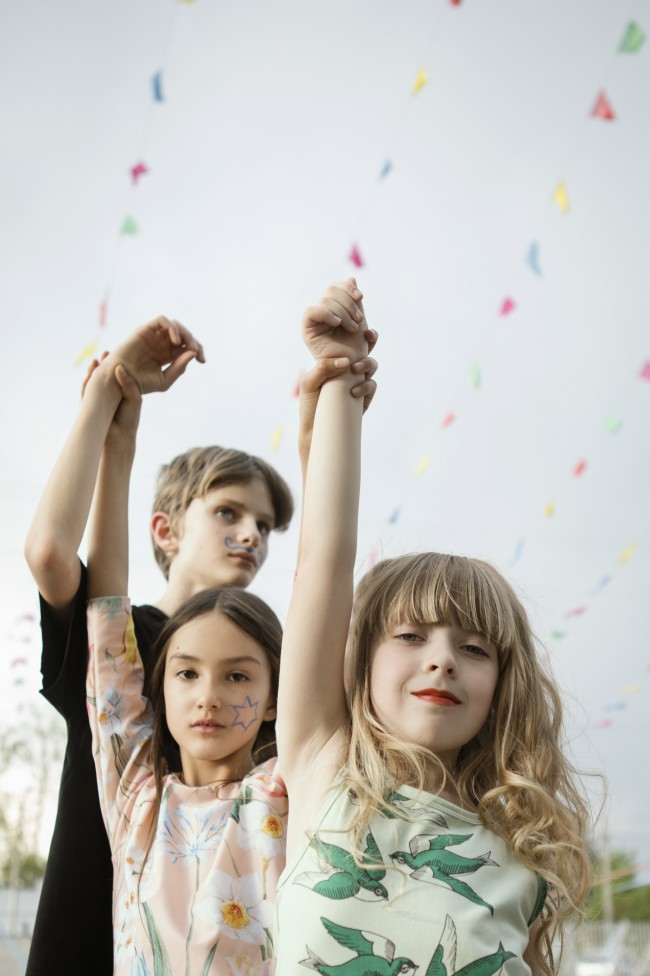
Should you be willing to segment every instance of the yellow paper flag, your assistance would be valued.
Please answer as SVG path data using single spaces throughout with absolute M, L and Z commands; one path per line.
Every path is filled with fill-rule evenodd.
M 93 341 L 81 350 L 73 362 L 73 366 L 75 367 L 81 364 L 86 359 L 92 358 L 95 353 L 98 344 L 97 341 Z
M 566 186 L 564 182 L 560 182 L 557 186 L 554 192 L 553 199 L 561 213 L 565 215 L 569 213 L 569 201 Z
M 641 684 L 633 684 L 635 685 L 630 685 L 625 688 L 622 692 L 623 696 L 628 696 L 636 693 L 641 690 Z
M 617 560 L 619 565 L 624 565 L 629 559 L 634 552 L 638 545 L 638 542 L 635 542 L 624 549 L 619 556 Z
M 411 94 L 416 95 L 427 83 L 428 79 L 428 75 L 426 69 L 420 69 L 417 73 L 415 82 L 413 86 Z
M 282 427 L 279 425 L 275 427 L 273 432 L 271 446 L 274 451 L 278 450 L 280 446 L 282 435 Z
M 553 502 L 551 502 L 543 509 L 543 515 L 547 517 L 552 517 L 555 513 L 555 507 Z
M 416 477 L 421 476 L 427 469 L 430 463 L 430 458 L 428 455 L 424 455 L 420 460 L 416 468 L 414 473 Z

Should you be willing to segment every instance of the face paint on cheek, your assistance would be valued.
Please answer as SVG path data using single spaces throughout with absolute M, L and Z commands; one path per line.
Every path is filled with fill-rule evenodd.
M 260 704 L 260 700 L 253 702 L 250 697 L 247 695 L 244 699 L 241 705 L 233 705 L 229 706 L 235 711 L 235 716 L 231 724 L 231 729 L 240 726 L 245 731 L 258 721 L 258 709 Z
M 230 550 L 235 551 L 242 551 L 252 555 L 255 551 L 253 547 L 246 546 L 235 543 L 230 537 L 226 537 L 224 541 L 225 546 Z

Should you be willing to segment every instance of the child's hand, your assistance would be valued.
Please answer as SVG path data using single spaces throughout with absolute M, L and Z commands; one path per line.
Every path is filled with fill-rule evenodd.
M 136 382 L 142 394 L 166 391 L 183 373 L 189 363 L 194 359 L 201 363 L 205 362 L 203 347 L 181 323 L 160 316 L 138 330 L 116 348 L 110 355 L 108 361 L 101 362 L 100 367 L 105 366 L 115 372 L 118 365 L 122 366 L 131 379 Z
M 362 296 L 353 277 L 346 281 L 335 284 L 328 288 L 318 304 L 307 309 L 303 315 L 302 328 L 304 341 L 316 359 L 333 359 L 345 357 L 352 363 L 368 355 L 368 341 L 366 337 L 365 320 L 362 303 Z

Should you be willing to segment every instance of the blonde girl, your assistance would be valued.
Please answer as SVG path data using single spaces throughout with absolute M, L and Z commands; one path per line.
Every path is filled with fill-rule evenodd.
M 361 411 L 348 395 L 352 376 L 345 375 L 326 384 L 318 404 L 304 498 L 300 563 L 283 641 L 279 699 L 279 759 L 292 807 L 285 868 L 278 889 L 276 909 L 278 972 L 290 976 L 311 970 L 329 976 L 391 976 L 398 973 L 431 976 L 555 973 L 551 944 L 567 918 L 580 910 L 589 887 L 590 869 L 585 836 L 587 813 L 574 773 L 562 750 L 561 709 L 556 686 L 539 659 L 526 613 L 508 583 L 494 568 L 480 561 L 430 552 L 380 562 L 362 581 L 352 605 L 359 488 Z M 303 320 L 305 338 L 314 354 L 358 359 L 365 325 L 360 293 L 353 280 L 329 289 Z

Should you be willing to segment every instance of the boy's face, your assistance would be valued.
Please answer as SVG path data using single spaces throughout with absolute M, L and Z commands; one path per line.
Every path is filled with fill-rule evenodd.
M 267 556 L 269 536 L 274 527 L 274 510 L 269 490 L 263 479 L 257 478 L 251 481 L 213 489 L 204 496 L 193 499 L 173 533 L 174 549 L 171 554 L 170 577 L 188 583 L 193 593 L 214 587 L 248 587 Z

